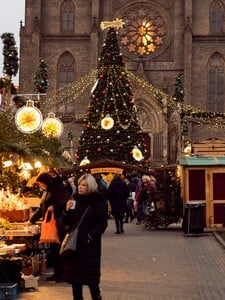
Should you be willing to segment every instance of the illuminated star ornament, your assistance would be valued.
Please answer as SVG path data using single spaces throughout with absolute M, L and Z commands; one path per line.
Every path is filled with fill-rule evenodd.
M 122 19 L 118 19 L 118 17 L 116 20 L 112 21 L 105 21 L 101 22 L 101 29 L 104 30 L 108 28 L 109 28 L 113 27 L 117 29 L 122 28 L 125 23 L 125 22 L 122 21 Z

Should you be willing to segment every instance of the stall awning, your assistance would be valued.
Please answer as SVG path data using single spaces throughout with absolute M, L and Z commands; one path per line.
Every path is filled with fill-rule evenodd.
M 188 156 L 184 157 L 180 157 L 178 160 L 178 164 L 180 165 L 195 166 L 208 166 L 225 165 L 225 156 L 212 156 L 208 157 L 204 156 L 200 157 L 194 156 Z

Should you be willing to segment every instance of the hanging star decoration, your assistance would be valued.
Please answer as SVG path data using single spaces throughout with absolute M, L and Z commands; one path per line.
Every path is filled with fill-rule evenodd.
M 122 28 L 125 23 L 125 22 L 122 21 L 122 19 L 118 19 L 118 17 L 116 20 L 112 21 L 105 21 L 101 22 L 101 29 L 104 30 L 111 27 L 118 28 L 116 29 Z

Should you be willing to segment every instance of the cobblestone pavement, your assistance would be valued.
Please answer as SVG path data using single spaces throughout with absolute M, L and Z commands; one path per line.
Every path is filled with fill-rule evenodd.
M 149 231 L 134 222 L 125 225 L 125 233 L 122 235 L 114 235 L 115 228 L 114 220 L 109 220 L 109 226 L 103 238 L 102 265 L 102 277 L 101 284 L 103 300 L 174 300 L 220 300 L 225 299 L 225 250 L 212 233 L 207 233 L 200 235 L 188 236 L 184 235 L 179 226 L 172 226 L 171 224 L 167 230 L 153 230 Z M 71 286 L 65 283 L 60 283 L 46 282 L 43 275 L 39 281 L 39 286 L 37 290 L 33 292 L 24 292 L 20 294 L 19 300 L 72 300 L 71 291 Z M 84 300 L 90 300 L 89 290 L 86 286 L 84 289 Z

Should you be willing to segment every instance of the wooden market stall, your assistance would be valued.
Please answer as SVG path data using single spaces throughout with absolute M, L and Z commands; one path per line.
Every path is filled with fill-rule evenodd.
M 45 254 L 43 250 L 43 245 L 39 245 L 40 223 L 35 225 L 30 225 L 28 221 L 33 208 L 40 205 L 40 197 L 22 197 L 3 190 L 0 191 L 0 282 L 3 282 L 16 284 L 17 290 L 22 291 L 24 282 L 25 288 L 29 287 L 28 283 L 34 287 L 36 287 L 37 281 L 33 275 L 39 274 L 45 269 L 46 261 Z M 24 276 L 22 281 L 22 275 Z
M 209 231 L 221 229 L 225 226 L 225 191 L 224 187 L 225 181 L 225 155 L 215 156 L 195 156 L 190 156 L 180 157 L 178 162 L 180 167 L 181 184 L 182 188 L 182 193 L 184 204 L 190 204 L 205 205 L 205 231 Z
M 138 166 L 113 160 L 107 159 L 103 159 L 83 165 L 76 165 L 72 168 L 60 169 L 59 173 L 64 176 L 69 175 L 74 175 L 77 177 L 81 176 L 82 174 L 86 172 L 90 172 L 92 174 L 99 174 L 103 175 L 105 181 L 109 184 L 112 179 L 114 174 L 128 174 L 134 171 L 138 174 L 152 174 L 153 170 L 144 168 Z

